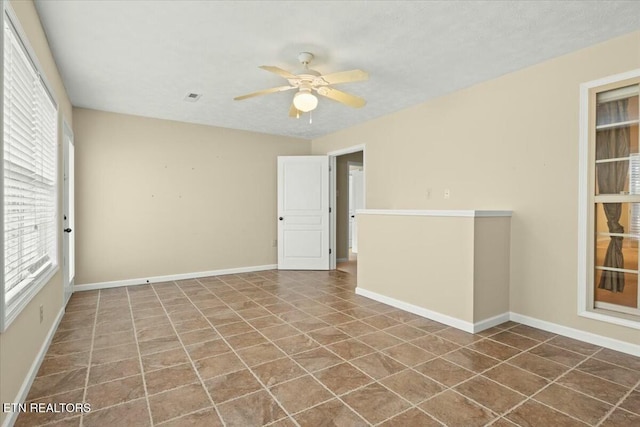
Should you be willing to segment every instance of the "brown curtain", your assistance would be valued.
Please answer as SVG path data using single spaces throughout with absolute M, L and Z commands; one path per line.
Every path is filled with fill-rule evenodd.
M 628 127 L 620 127 L 597 132 L 596 143 L 596 160 L 625 157 L 629 157 L 629 148 L 630 136 Z M 597 164 L 597 177 L 599 189 L 599 194 L 618 194 L 623 191 L 627 178 L 629 163 L 625 161 L 601 163 Z M 611 236 L 605 257 L 604 266 L 612 268 L 624 268 L 624 259 L 622 251 L 623 237 Z M 609 117 L 611 122 L 621 122 L 627 120 L 627 110 L 628 100 L 613 101 L 600 106 L 598 113 Z M 603 205 L 610 233 L 624 233 L 624 228 L 619 222 L 622 210 L 622 203 L 604 203 Z M 604 270 L 602 274 L 598 287 L 614 292 L 622 292 L 625 284 L 624 273 Z

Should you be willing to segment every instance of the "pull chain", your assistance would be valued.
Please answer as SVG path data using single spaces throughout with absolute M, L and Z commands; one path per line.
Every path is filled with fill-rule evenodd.
M 310 111 L 309 114 L 309 124 L 312 124 L 312 111 Z

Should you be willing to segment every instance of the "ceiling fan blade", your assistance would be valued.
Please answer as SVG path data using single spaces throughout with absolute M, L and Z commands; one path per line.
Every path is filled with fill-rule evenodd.
M 356 108 L 361 108 L 366 104 L 366 100 L 362 98 L 328 87 L 321 87 L 316 90 L 318 94 L 344 104 L 351 107 Z
M 287 71 L 275 66 L 263 66 L 265 65 L 258 67 L 260 68 L 267 71 L 277 74 L 282 77 L 286 79 L 295 79 L 299 78 L 295 75 Z
M 292 102 L 289 113 L 289 117 L 295 118 L 299 118 L 302 112 L 297 109 L 293 103 Z
M 336 84 L 366 80 L 370 77 L 367 72 L 358 69 L 347 71 L 334 73 L 321 76 L 321 79 L 325 81 L 328 84 Z
M 296 87 L 290 86 L 280 86 L 282 87 L 277 87 L 263 90 L 248 94 L 240 96 L 234 98 L 234 100 L 242 100 L 253 97 L 273 93 L 294 89 Z

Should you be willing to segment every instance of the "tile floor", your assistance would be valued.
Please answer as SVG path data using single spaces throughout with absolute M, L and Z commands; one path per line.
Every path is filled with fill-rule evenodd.
M 65 413 L 21 414 L 16 425 L 97 426 L 350 426 L 466 426 L 636 426 L 640 425 L 640 359 L 512 322 L 472 335 L 393 308 L 354 294 L 355 277 L 343 272 L 287 272 L 269 271 L 95 291 L 74 294 L 27 399 L 31 402 L 90 402 L 92 411 L 82 415 Z

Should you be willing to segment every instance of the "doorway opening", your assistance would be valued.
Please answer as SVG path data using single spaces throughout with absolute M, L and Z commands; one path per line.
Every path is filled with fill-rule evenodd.
M 356 211 L 365 208 L 365 182 L 364 175 L 365 171 L 364 146 L 360 145 L 335 152 L 328 153 L 331 166 L 331 183 L 330 188 L 332 205 L 331 224 L 331 246 L 336 249 L 332 252 L 331 268 L 347 272 L 353 275 L 357 275 L 357 218 Z

